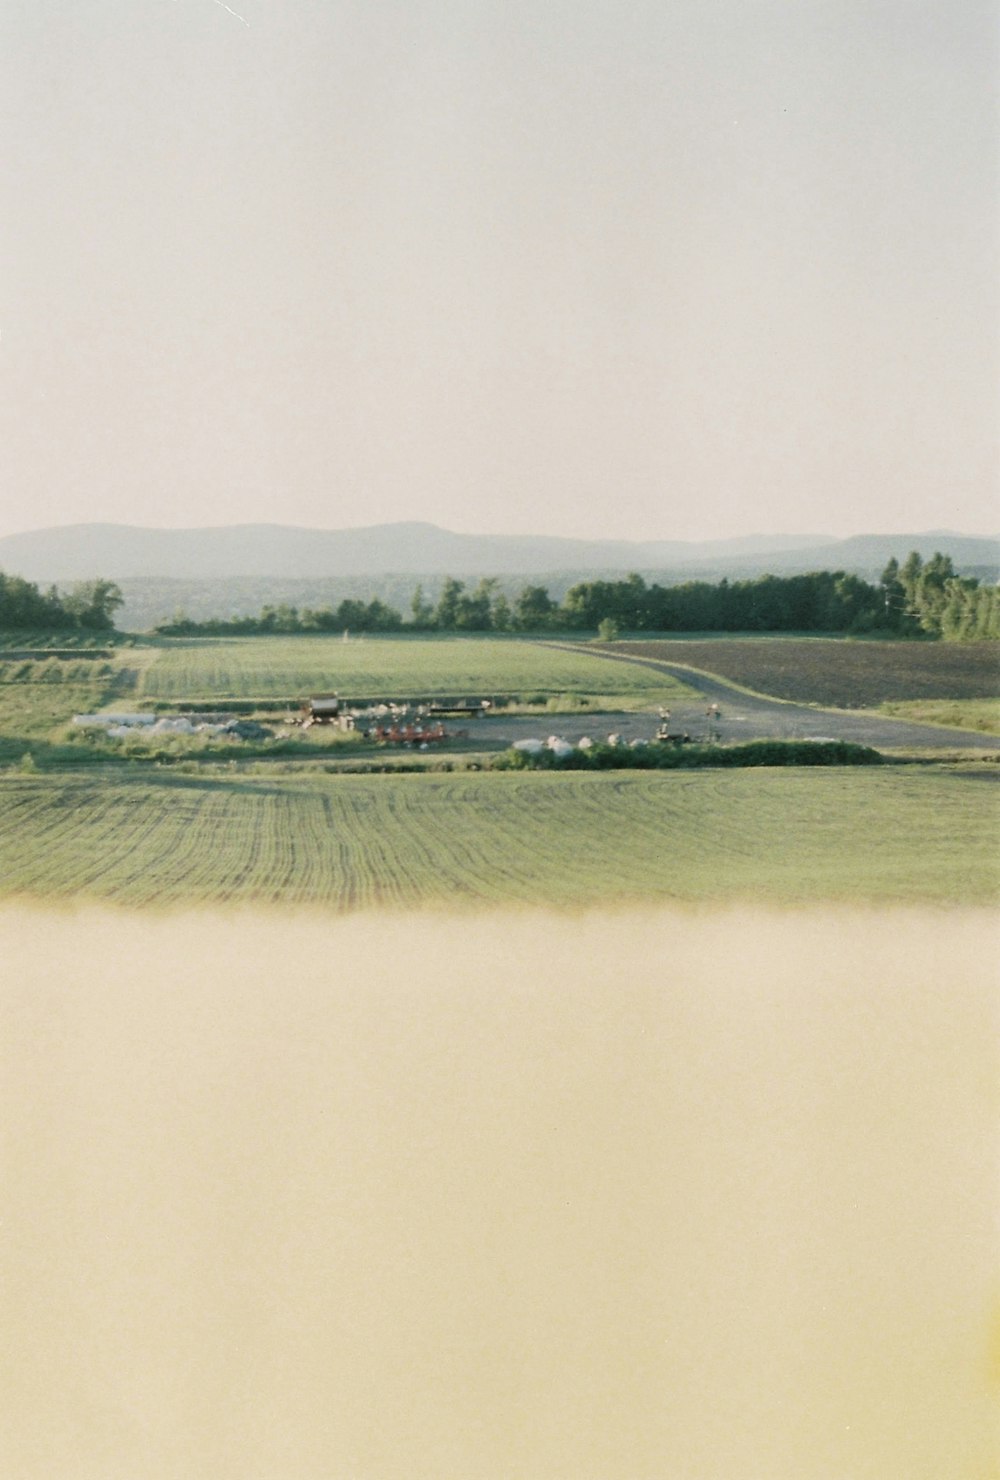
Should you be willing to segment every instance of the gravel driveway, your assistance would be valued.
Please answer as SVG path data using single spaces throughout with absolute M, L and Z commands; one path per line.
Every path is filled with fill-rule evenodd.
M 849 741 L 881 749 L 937 749 L 983 751 L 1000 750 L 1000 738 L 976 732 L 922 724 L 875 715 L 870 712 L 826 709 L 747 695 L 720 679 L 703 675 L 684 667 L 655 660 L 600 653 L 588 645 L 586 653 L 609 662 L 631 662 L 671 677 L 696 691 L 700 700 L 674 703 L 670 711 L 670 730 L 689 733 L 693 741 L 707 738 L 711 727 L 724 744 L 761 739 L 832 739 Z M 643 714 L 599 713 L 541 716 L 505 716 L 499 713 L 474 725 L 469 737 L 511 743 L 517 739 L 558 734 L 573 742 L 586 734 L 599 740 L 616 731 L 626 739 L 654 737 L 659 720 L 656 712 Z M 719 721 L 711 722 L 706 711 L 711 704 L 719 705 Z M 569 644 L 550 644 L 574 650 Z

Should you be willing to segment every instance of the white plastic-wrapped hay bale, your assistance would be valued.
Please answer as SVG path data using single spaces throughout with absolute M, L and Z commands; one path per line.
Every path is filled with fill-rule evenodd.
M 540 753 L 545 747 L 544 743 L 540 740 L 535 738 L 529 738 L 514 742 L 512 749 L 528 754 L 535 755 Z

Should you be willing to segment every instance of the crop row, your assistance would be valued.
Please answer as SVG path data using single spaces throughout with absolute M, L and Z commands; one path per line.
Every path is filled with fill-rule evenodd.
M 101 633 L 78 631 L 63 631 L 59 632 L 9 629 L 0 632 L 0 651 L 29 652 L 44 651 L 78 653 L 85 656 L 96 651 L 105 656 L 113 644 L 113 635 L 106 632 Z
M 110 678 L 113 672 L 112 664 L 105 660 L 68 659 L 64 657 L 4 659 L 0 651 L 0 684 L 37 684 L 86 683 Z
M 217 779 L 178 777 L 5 776 L 0 779 L 0 878 L 7 893 L 98 897 L 136 904 L 250 899 L 319 904 L 336 909 L 443 902 L 485 905 L 509 901 L 574 905 L 630 899 L 996 899 L 1000 885 L 1000 862 L 994 845 L 997 791 L 961 776 L 924 771 L 836 771 L 802 772 L 483 774 Z
M 715 674 L 757 692 L 793 701 L 839 707 L 873 707 L 891 700 L 989 698 L 1000 695 L 1000 643 L 976 644 L 765 638 L 748 640 L 653 640 L 614 643 L 612 651 L 688 666 Z

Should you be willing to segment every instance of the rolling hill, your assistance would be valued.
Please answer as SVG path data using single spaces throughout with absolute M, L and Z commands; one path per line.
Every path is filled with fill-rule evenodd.
M 13 534 L 0 539 L 0 568 L 41 582 L 85 579 L 100 575 L 116 579 L 150 577 L 193 580 L 259 577 L 302 579 L 389 574 L 530 575 L 570 571 L 578 574 L 635 570 L 717 575 L 834 568 L 869 571 L 915 548 L 925 557 L 942 548 L 961 566 L 1000 564 L 1000 540 L 965 536 L 946 531 L 893 535 L 862 535 L 841 541 L 822 536 L 758 536 L 697 542 L 671 541 L 591 541 L 552 537 L 467 535 L 418 521 L 339 530 L 316 530 L 276 524 L 254 524 L 193 529 L 158 529 L 126 525 L 87 523 Z
M 19 533 L 0 539 L 0 568 L 40 581 L 86 579 L 94 576 L 216 578 L 257 576 L 303 578 L 374 574 L 444 572 L 535 573 L 564 570 L 659 568 L 718 558 L 739 559 L 786 550 L 800 541 L 782 536 L 691 543 L 676 541 L 590 541 L 551 537 L 467 535 L 417 521 L 349 529 L 321 530 L 274 524 L 188 529 L 161 529 L 112 524 L 82 524 Z M 823 543 L 820 535 L 807 540 L 809 544 Z
M 950 554 L 958 569 L 991 580 L 1000 574 L 1000 540 L 936 531 L 896 535 L 865 534 L 842 540 L 819 536 L 760 536 L 699 542 L 667 541 L 589 541 L 548 537 L 466 535 L 417 522 L 341 530 L 316 530 L 280 525 L 248 525 L 178 530 L 91 523 L 25 532 L 0 538 L 0 570 L 43 584 L 65 584 L 102 575 L 119 581 L 127 600 L 119 618 L 125 629 L 144 630 L 183 609 L 194 618 L 254 614 L 267 602 L 320 606 L 352 595 L 369 601 L 375 595 L 405 611 L 418 580 L 433 600 L 446 573 L 471 581 L 483 575 L 497 576 L 511 596 L 527 582 L 543 583 L 557 600 L 577 581 L 638 571 L 645 579 L 670 585 L 689 580 L 746 579 L 765 573 L 785 575 L 820 569 L 842 569 L 875 579 L 891 555 L 901 559 L 914 548 L 926 559 L 937 550 Z

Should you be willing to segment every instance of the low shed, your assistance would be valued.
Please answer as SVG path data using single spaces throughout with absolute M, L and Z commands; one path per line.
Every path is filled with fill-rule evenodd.
M 305 707 L 310 718 L 316 721 L 331 721 L 339 718 L 342 711 L 342 703 L 338 696 L 310 699 Z
M 354 717 L 346 703 L 336 695 L 327 697 L 309 700 L 303 707 L 303 727 L 310 727 L 316 724 L 333 724 L 343 731 L 353 730 L 355 726 Z

